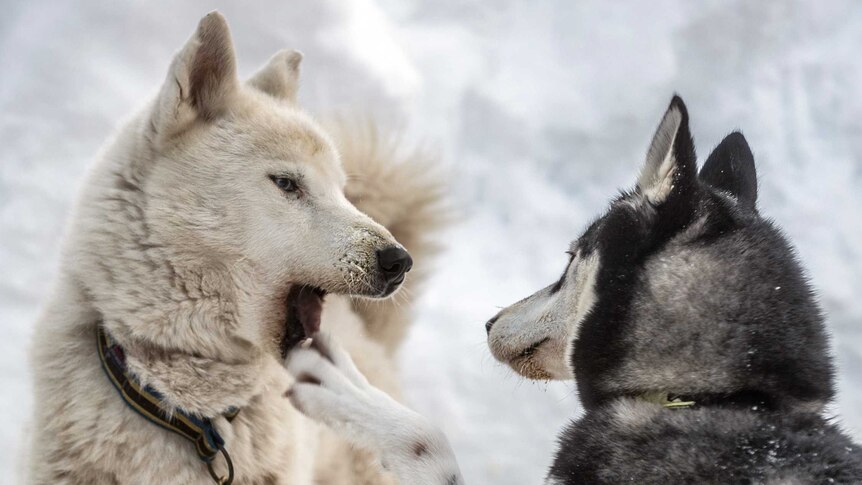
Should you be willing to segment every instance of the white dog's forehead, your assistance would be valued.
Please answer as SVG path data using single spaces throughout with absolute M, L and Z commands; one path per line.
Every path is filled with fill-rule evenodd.
M 293 108 L 276 106 L 251 106 L 237 112 L 235 118 L 226 122 L 222 129 L 230 133 L 213 133 L 214 149 L 228 151 L 233 158 L 241 157 L 242 161 L 252 163 L 256 160 L 292 162 L 315 170 L 321 175 L 321 180 L 335 181 L 339 186 L 344 186 L 346 178 L 340 163 L 337 152 L 329 138 L 308 116 Z

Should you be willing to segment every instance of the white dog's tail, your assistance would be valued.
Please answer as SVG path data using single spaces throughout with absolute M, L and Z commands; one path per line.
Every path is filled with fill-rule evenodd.
M 405 150 L 399 143 L 398 136 L 382 134 L 373 121 L 346 122 L 342 120 L 328 125 L 329 131 L 340 152 L 347 178 L 346 195 L 355 206 L 388 229 L 413 257 L 414 265 L 405 285 L 394 297 L 383 301 L 355 299 L 353 305 L 365 320 L 370 336 L 384 345 L 389 353 L 393 352 L 403 337 L 410 319 L 411 301 L 421 282 L 430 271 L 433 257 L 440 248 L 435 237 L 451 218 L 450 208 L 444 197 L 444 180 L 437 158 L 417 149 Z

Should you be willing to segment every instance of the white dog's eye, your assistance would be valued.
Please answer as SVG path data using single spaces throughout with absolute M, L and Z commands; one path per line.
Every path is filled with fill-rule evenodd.
M 294 179 L 287 177 L 271 175 L 270 178 L 279 188 L 285 192 L 289 193 L 293 193 L 299 190 L 299 187 L 297 183 Z

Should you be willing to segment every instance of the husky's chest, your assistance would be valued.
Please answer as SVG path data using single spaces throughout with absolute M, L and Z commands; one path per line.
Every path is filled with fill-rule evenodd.
M 806 412 L 780 412 L 752 406 L 710 406 L 674 409 L 636 399 L 624 398 L 592 411 L 566 428 L 560 437 L 560 446 L 547 480 L 555 485 L 582 483 L 608 484 L 619 483 L 781 483 L 792 477 L 802 483 L 858 483 L 862 478 L 862 448 L 852 442 L 841 430 L 818 414 Z

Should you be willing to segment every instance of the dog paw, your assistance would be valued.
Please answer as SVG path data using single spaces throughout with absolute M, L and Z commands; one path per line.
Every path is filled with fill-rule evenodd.
M 354 365 L 350 356 L 327 335 L 319 333 L 312 337 L 312 345 L 291 351 L 286 361 L 287 370 L 296 378 L 295 384 L 285 393 L 295 408 L 307 416 L 328 426 L 343 438 L 354 444 L 376 451 L 384 467 L 396 474 L 402 483 L 453 484 L 463 483 L 453 454 L 445 435 L 420 415 L 407 408 L 370 384 Z
M 295 379 L 295 383 L 285 394 L 296 408 L 311 418 L 337 429 L 350 429 L 361 415 L 370 408 L 369 394 L 373 394 L 373 389 L 361 373 L 356 368 L 349 356 L 326 335 L 319 333 L 308 340 L 309 345 L 302 345 L 290 353 L 285 362 L 286 368 Z

